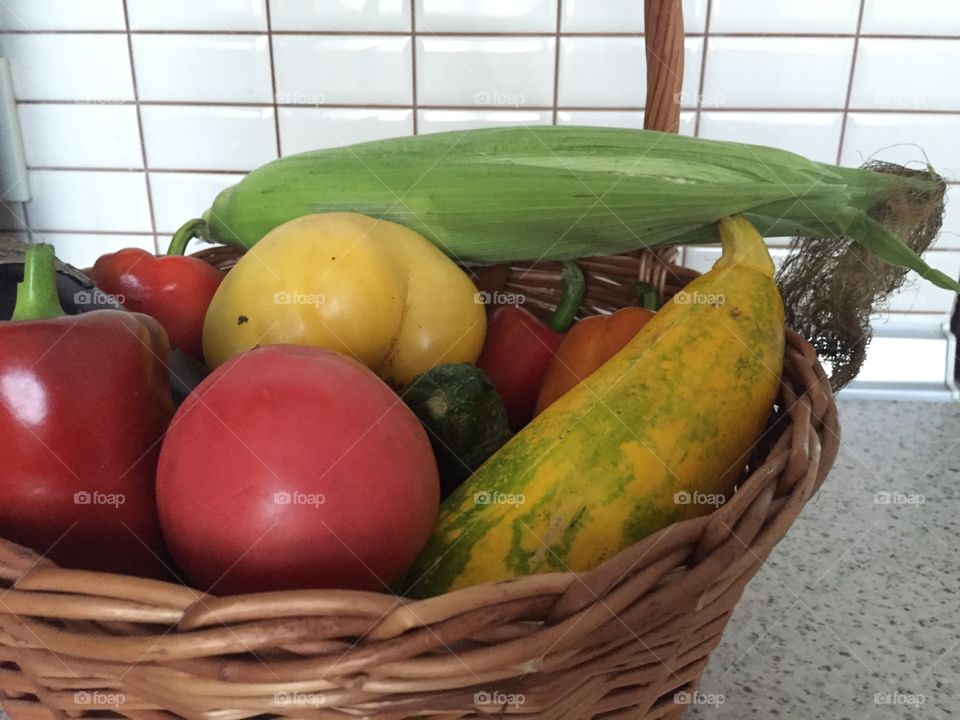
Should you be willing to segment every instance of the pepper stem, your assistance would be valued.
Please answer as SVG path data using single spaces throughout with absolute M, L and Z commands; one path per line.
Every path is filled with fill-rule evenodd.
M 553 330 L 560 333 L 565 332 L 573 322 L 582 302 L 585 293 L 586 283 L 584 273 L 575 262 L 568 261 L 563 264 L 561 274 L 562 294 L 556 310 L 548 322 L 548 326 Z
M 656 312 L 661 306 L 659 293 L 656 287 L 649 283 L 641 281 L 634 283 L 639 300 L 640 306 L 646 309 Z
M 17 285 L 16 303 L 11 319 L 17 321 L 27 321 L 58 317 L 65 314 L 59 300 L 56 282 L 56 270 L 54 250 L 50 244 L 32 244 L 27 247 L 24 264 L 24 280 Z
M 202 218 L 194 218 L 184 223 L 174 234 L 167 252 L 167 256 L 174 255 L 183 255 L 190 240 L 202 236 L 202 230 L 206 224 Z

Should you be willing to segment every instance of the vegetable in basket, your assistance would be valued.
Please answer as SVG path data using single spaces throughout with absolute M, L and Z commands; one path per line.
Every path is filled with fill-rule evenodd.
M 64 316 L 56 291 L 53 247 L 29 245 L 13 318 L 0 323 L 0 434 L 3 438 L 3 466 L 0 475 L 0 526 L 3 537 L 43 553 L 62 566 L 161 577 L 164 553 L 155 503 L 154 478 L 160 441 L 173 412 L 168 373 L 169 345 L 161 325 L 148 316 L 117 310 L 98 310 L 75 316 Z
M 654 311 L 641 307 L 632 306 L 623 308 L 609 315 L 598 315 L 585 318 L 576 323 L 565 336 L 554 357 L 548 366 L 536 400 L 535 415 L 539 415 L 542 411 L 600 367 L 627 344 L 646 324 L 654 315 Z
M 468 363 L 457 363 L 437 366 L 418 376 L 402 395 L 404 401 L 422 422 L 428 433 L 437 461 L 441 486 L 441 498 L 447 497 L 474 471 L 512 436 L 503 402 L 493 383 L 483 370 Z
M 517 431 L 529 422 L 533 415 L 538 392 L 548 367 L 563 340 L 563 334 L 571 324 L 585 292 L 585 277 L 581 269 L 572 261 L 564 264 L 561 276 L 562 285 L 560 302 L 548 323 L 543 323 L 527 310 L 521 307 L 509 305 L 496 308 L 489 319 L 487 337 L 477 365 L 487 373 L 503 400 L 512 430 Z
M 241 354 L 213 371 L 179 408 L 164 441 L 157 476 L 157 497 L 163 532 L 171 552 L 196 587 L 222 594 L 323 587 L 380 590 L 403 572 L 423 546 L 436 518 L 439 499 L 437 468 L 426 433 L 415 416 L 393 392 L 366 367 L 345 355 L 321 348 L 290 345 L 272 345 Z
M 548 366 L 562 341 L 564 335 L 553 330 L 525 309 L 510 305 L 496 308 L 491 315 L 488 325 L 487 338 L 477 364 L 490 378 L 502 399 L 509 419 L 510 428 L 517 432 L 531 419 L 538 391 Z
M 416 597 L 428 597 L 471 585 L 535 573 L 588 570 L 633 543 L 674 522 L 714 511 L 716 503 L 731 494 L 767 421 L 779 388 L 785 341 L 782 303 L 774 279 L 774 266 L 761 236 L 743 216 L 721 220 L 723 254 L 711 270 L 692 282 L 661 309 L 619 353 L 535 418 L 442 504 L 437 528 L 398 588 Z
M 105 292 L 122 298 L 121 303 L 129 310 L 150 315 L 162 324 L 174 346 L 193 358 L 202 362 L 202 331 L 205 314 L 212 298 L 223 278 L 223 273 L 198 258 L 183 256 L 186 244 L 174 238 L 166 256 L 158 257 L 140 248 L 127 248 L 100 257 L 89 272 L 91 279 Z
M 469 276 L 418 234 L 397 224 L 352 213 L 329 213 L 300 217 L 273 230 L 230 270 L 211 302 L 203 329 L 204 357 L 213 368 L 244 351 L 260 345 L 292 343 L 326 348 L 353 355 L 387 381 L 402 387 L 435 364 L 477 360 L 486 330 L 486 313 Z
M 188 232 L 209 241 L 251 248 L 276 226 L 302 215 L 328 211 L 355 211 L 398 223 L 415 230 L 456 260 L 483 263 L 536 259 L 563 260 L 591 255 L 621 253 L 643 247 L 717 242 L 716 221 L 742 212 L 764 236 L 850 237 L 887 263 L 912 269 L 939 286 L 960 291 L 957 281 L 931 268 L 883 224 L 895 227 L 918 197 L 943 196 L 944 184 L 933 171 L 920 178 L 817 163 L 781 149 L 687 137 L 657 131 L 566 126 L 493 128 L 397 138 L 293 155 L 268 163 L 218 195 L 200 223 L 189 221 Z

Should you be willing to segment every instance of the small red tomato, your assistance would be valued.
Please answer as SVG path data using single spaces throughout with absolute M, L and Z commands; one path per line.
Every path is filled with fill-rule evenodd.
M 419 421 L 392 390 L 363 365 L 339 353 L 313 347 L 274 345 L 246 352 L 220 366 L 197 387 L 176 413 L 162 447 L 157 480 L 158 505 L 163 532 L 171 552 L 194 584 L 217 594 L 310 588 L 382 590 L 410 565 L 430 535 L 439 509 L 439 478 L 430 443 Z

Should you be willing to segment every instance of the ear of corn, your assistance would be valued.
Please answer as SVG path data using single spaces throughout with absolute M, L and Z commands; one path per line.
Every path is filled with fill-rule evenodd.
M 813 162 L 792 153 L 768 147 L 704 140 L 651 131 L 582 127 L 510 127 L 399 138 L 289 156 L 263 166 L 220 194 L 204 216 L 206 225 L 189 229 L 210 241 L 250 247 L 277 225 L 305 214 L 335 211 L 358 212 L 410 226 L 457 260 L 480 263 L 543 259 L 562 260 L 597 254 L 613 254 L 651 246 L 718 242 L 715 222 L 726 216 L 743 213 L 764 235 L 820 237 L 847 234 L 886 261 L 914 270 L 939 286 L 960 291 L 955 280 L 931 268 L 906 245 L 867 214 L 894 193 L 937 193 L 941 181 L 932 171 L 929 179 L 916 179 Z

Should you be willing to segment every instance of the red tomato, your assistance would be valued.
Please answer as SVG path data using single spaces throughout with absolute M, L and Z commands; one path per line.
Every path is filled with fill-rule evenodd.
M 430 535 L 439 509 L 439 479 L 429 440 L 416 417 L 382 381 L 361 364 L 332 350 L 288 345 L 273 345 L 247 352 L 222 365 L 203 381 L 177 411 L 161 451 L 157 482 L 158 504 L 162 528 L 171 552 L 194 584 L 218 594 L 309 588 L 383 589 L 410 565 Z

